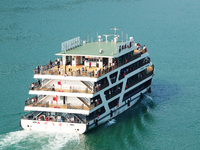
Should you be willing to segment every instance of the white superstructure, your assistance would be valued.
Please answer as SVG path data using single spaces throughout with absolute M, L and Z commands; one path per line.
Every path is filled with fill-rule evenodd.
M 150 59 L 146 46 L 142 46 L 134 41 L 132 36 L 129 41 L 121 42 L 119 37 L 116 33 L 117 28 L 114 28 L 115 34 L 113 35 L 105 35 L 105 41 L 99 35 L 97 42 L 81 41 L 80 37 L 78 37 L 62 43 L 61 52 L 57 53 L 58 57 L 56 61 L 50 61 L 46 66 L 38 66 L 34 71 L 34 78 L 38 81 L 31 84 L 29 94 L 36 95 L 31 98 L 26 100 L 25 105 L 25 111 L 29 111 L 31 112 L 21 118 L 21 126 L 26 130 L 44 131 L 53 132 L 79 133 L 81 134 L 115 117 L 137 103 L 143 93 L 151 90 L 151 83 L 154 73 L 154 67 Z M 109 41 L 108 37 L 114 37 Z

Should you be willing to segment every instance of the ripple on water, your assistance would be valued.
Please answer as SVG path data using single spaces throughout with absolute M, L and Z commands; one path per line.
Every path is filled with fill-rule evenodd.
M 52 133 L 48 133 L 28 131 L 23 130 L 21 131 L 11 132 L 6 134 L 0 135 L 0 149 L 55 149 L 60 149 L 64 147 L 74 147 L 72 146 L 77 145 L 80 143 L 79 134 L 72 134 Z

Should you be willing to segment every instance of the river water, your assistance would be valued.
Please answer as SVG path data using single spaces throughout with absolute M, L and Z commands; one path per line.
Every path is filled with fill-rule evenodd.
M 0 0 L 0 92 L 1 96 L 0 123 L 0 149 L 10 150 L 15 149 L 92 149 L 121 149 L 139 149 L 143 150 L 168 149 L 200 149 L 200 98 L 199 85 L 200 81 L 199 77 L 200 71 L 200 52 L 199 48 L 200 38 L 200 21 L 199 17 L 200 11 L 200 0 L 194 0 L 113 0 L 58 0 L 60 1 L 40 0 Z M 33 70 L 36 66 L 47 64 L 50 59 L 56 59 L 55 53 L 60 51 L 62 42 L 78 36 L 82 38 L 95 38 L 97 34 L 111 34 L 109 27 L 118 26 L 123 33 L 125 38 L 126 32 L 142 45 L 147 45 L 148 50 L 156 69 L 152 85 L 152 93 L 145 96 L 140 103 L 133 107 L 122 115 L 83 135 L 42 133 L 23 131 L 19 124 L 20 118 L 25 114 L 24 109 L 25 100 L 28 98 L 29 84 L 35 81 L 33 78 Z

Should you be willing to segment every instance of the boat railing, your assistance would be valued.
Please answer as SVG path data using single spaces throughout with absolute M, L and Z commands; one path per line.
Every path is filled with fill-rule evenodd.
M 40 101 L 42 102 L 34 103 L 36 102 L 29 103 L 27 102 L 25 103 L 27 107 L 29 105 L 31 107 L 45 107 L 50 108 L 65 109 L 75 109 L 84 110 L 88 110 L 92 108 L 92 105 L 91 108 L 89 108 L 85 105 L 84 104 L 77 106 L 75 106 L 70 103 L 64 104 L 60 104 L 56 103 L 56 104 L 51 103 L 51 101 L 46 102 Z
M 87 118 L 83 117 L 83 115 L 75 114 L 74 116 L 78 118 L 82 123 L 86 123 L 86 119 Z
M 81 105 L 81 107 L 79 106 L 80 107 L 74 106 L 70 103 L 67 103 L 67 108 L 72 109 L 84 109 L 84 104 Z
M 32 120 L 36 120 L 36 117 L 40 115 L 42 112 L 32 112 L 27 114 L 23 116 L 22 115 L 22 119 Z
M 88 91 L 88 87 L 82 88 L 78 86 L 69 86 L 69 90 L 67 87 L 66 89 L 64 88 L 61 89 L 55 88 L 52 86 L 51 87 L 45 88 L 46 87 L 39 89 L 42 90 L 49 91 L 58 92 L 62 92 L 77 93 L 85 93 L 92 94 L 92 93 L 89 89 Z
M 57 61 L 55 61 L 51 64 L 53 65 L 48 64 L 44 66 L 39 67 L 36 69 L 34 69 L 34 73 L 37 74 L 45 74 L 56 75 L 73 76 L 80 76 L 93 77 L 97 78 L 102 76 L 106 74 L 111 71 L 115 70 L 115 69 L 120 67 L 130 62 L 135 59 L 139 58 L 142 54 L 146 53 L 147 52 L 142 50 L 140 53 L 135 54 L 132 56 L 127 58 L 126 60 L 115 63 L 115 65 L 113 66 L 108 66 L 110 65 L 105 66 L 105 70 L 104 67 L 97 71 L 95 70 L 90 71 L 82 70 L 76 70 L 76 71 L 71 69 L 71 71 L 69 71 L 61 69 L 61 71 L 58 70 L 60 69 L 52 69 L 56 66 L 59 66 L 55 62 Z
M 29 99 L 29 97 L 25 102 L 25 106 L 31 105 L 31 104 L 35 105 L 39 102 L 45 97 L 47 96 L 45 95 L 38 95 L 40 96 L 36 96 Z
M 37 90 L 41 87 L 41 83 L 37 82 L 33 83 L 29 86 L 30 91 L 31 90 Z
M 27 114 L 23 116 L 22 115 L 22 119 L 29 120 L 42 121 L 59 122 L 74 123 L 84 123 L 86 122 L 86 118 L 85 118 L 82 116 L 77 114 L 69 115 L 63 114 L 58 116 L 56 115 L 47 114 L 46 112 L 32 112 Z
M 144 74 L 142 74 L 140 75 L 138 80 L 134 81 L 126 82 L 128 83 L 126 89 L 127 89 L 138 83 L 147 78 L 151 76 L 152 74 L 153 76 L 153 68 L 151 71 L 147 72 Z
M 51 63 L 46 64 L 48 65 L 41 65 L 39 68 L 39 66 L 35 68 L 37 69 L 34 69 L 34 73 L 37 74 L 47 74 L 47 70 L 48 71 L 51 71 L 51 68 L 53 71 L 53 67 L 54 67 L 58 65 L 62 65 L 62 64 L 61 57 L 59 61 L 57 60 L 56 60 Z M 48 72 L 49 75 L 51 73 L 49 72 Z

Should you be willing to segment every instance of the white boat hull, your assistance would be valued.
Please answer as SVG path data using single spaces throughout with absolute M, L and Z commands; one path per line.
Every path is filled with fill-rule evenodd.
M 74 123 L 59 122 L 43 121 L 31 120 L 21 119 L 21 124 L 22 128 L 24 128 L 26 130 L 36 131 L 53 132 L 71 133 L 76 133 L 81 134 L 85 132 L 86 130 L 86 124 Z

